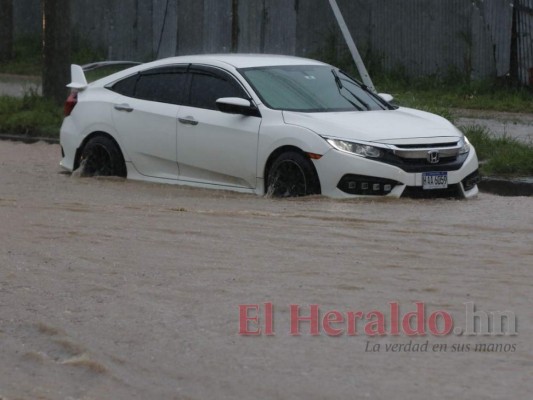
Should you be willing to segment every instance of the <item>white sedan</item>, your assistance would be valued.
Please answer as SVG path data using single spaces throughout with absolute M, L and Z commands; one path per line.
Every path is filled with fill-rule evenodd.
M 70 171 L 81 168 L 83 175 L 115 175 L 139 180 L 190 185 L 285 197 L 318 194 L 336 198 L 375 196 L 471 197 L 477 194 L 478 162 L 475 151 L 463 134 L 447 120 L 433 114 L 391 105 L 389 95 L 377 95 L 336 67 L 313 60 L 286 56 L 229 54 L 175 57 L 136 66 L 88 84 L 82 66 L 72 65 L 72 92 L 65 105 L 65 117 L 60 134 L 63 157 L 60 165 Z

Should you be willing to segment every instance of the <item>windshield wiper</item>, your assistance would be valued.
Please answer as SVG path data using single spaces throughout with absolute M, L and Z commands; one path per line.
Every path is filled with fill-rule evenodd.
M 341 78 L 338 75 L 336 70 L 332 69 L 331 71 L 333 75 L 340 94 L 340 95 L 359 111 L 364 111 L 364 109 L 360 106 L 359 106 L 342 93 L 342 89 L 346 90 L 355 98 L 369 109 L 368 105 L 365 104 L 359 99 L 349 90 L 343 86 Z
M 378 101 L 380 105 L 384 106 L 388 109 L 395 109 L 398 107 L 394 107 L 396 106 L 390 104 L 384 100 L 375 92 L 371 90 L 368 86 L 356 79 L 352 77 L 346 72 L 342 70 L 339 70 L 340 72 L 341 73 L 352 81 L 356 82 L 359 87 L 360 87 L 366 92 L 374 99 Z
M 345 90 L 346 90 L 355 98 L 368 110 L 371 110 L 371 108 L 368 103 L 367 103 L 361 99 L 357 96 L 352 91 L 345 87 L 344 86 Z
M 335 80 L 336 83 L 339 90 L 342 90 L 344 86 L 343 86 L 342 82 L 335 69 L 332 69 L 331 71 L 334 76 Z

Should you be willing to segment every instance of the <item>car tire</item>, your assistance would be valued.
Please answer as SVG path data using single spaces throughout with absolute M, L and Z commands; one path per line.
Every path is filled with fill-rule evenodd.
M 112 176 L 127 177 L 127 172 L 123 156 L 118 146 L 111 138 L 104 136 L 97 136 L 89 140 L 85 146 L 82 153 L 80 162 L 81 176 L 87 177 L 94 176 Z
M 286 152 L 277 157 L 269 169 L 267 179 L 267 196 L 276 197 L 297 197 L 315 194 L 320 194 L 320 186 L 316 171 L 311 161 L 303 154 L 296 152 Z

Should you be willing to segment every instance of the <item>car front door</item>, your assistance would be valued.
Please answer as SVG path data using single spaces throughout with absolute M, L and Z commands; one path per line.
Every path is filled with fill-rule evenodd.
M 251 98 L 235 78 L 226 72 L 213 67 L 193 66 L 189 69 L 190 79 L 190 97 L 186 106 L 179 107 L 178 116 L 178 131 L 177 150 L 179 170 L 179 179 L 194 182 L 243 188 L 255 188 L 257 173 L 257 155 L 258 137 L 261 121 L 260 117 L 224 113 L 216 109 L 216 99 L 228 97 Z

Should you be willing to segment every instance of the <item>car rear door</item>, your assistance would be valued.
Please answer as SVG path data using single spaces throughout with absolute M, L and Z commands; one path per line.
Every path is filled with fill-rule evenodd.
M 216 110 L 216 99 L 228 97 L 250 98 L 238 81 L 229 73 L 217 68 L 192 65 L 189 71 L 191 89 L 188 104 L 179 108 L 178 115 L 178 134 L 177 149 L 179 169 L 179 179 L 194 182 L 245 188 L 255 188 L 257 173 L 257 155 L 258 137 L 261 121 L 260 117 L 229 114 Z
M 177 121 L 179 105 L 184 102 L 188 95 L 188 84 L 187 66 L 174 66 L 151 69 L 131 77 L 114 85 L 112 89 L 119 92 L 113 106 L 113 113 L 114 123 L 122 142 L 134 166 L 140 174 L 147 176 L 168 179 L 178 179 L 177 148 Z

